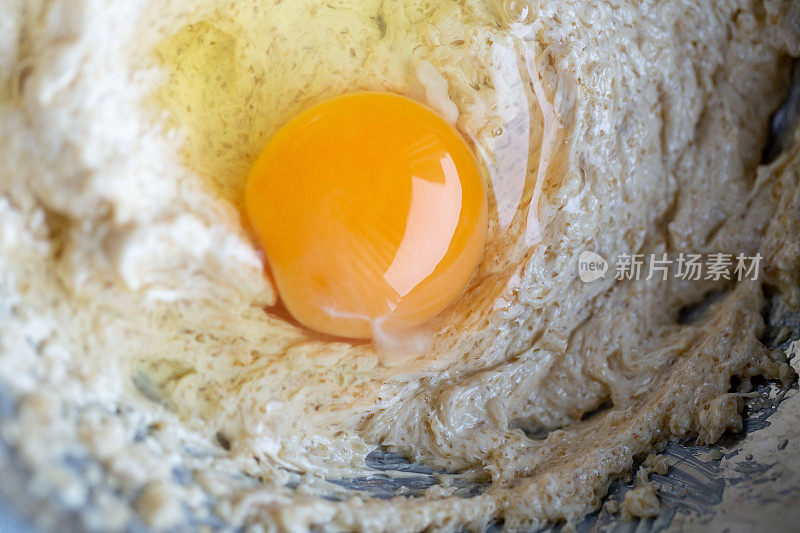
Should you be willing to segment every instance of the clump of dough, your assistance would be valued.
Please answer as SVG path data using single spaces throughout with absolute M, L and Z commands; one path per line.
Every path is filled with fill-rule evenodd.
M 649 480 L 649 469 L 643 468 L 638 471 L 636 478 L 636 486 L 625 494 L 621 507 L 622 520 L 629 521 L 635 518 L 652 518 L 658 516 L 660 512 L 660 503 L 658 497 L 657 489 Z

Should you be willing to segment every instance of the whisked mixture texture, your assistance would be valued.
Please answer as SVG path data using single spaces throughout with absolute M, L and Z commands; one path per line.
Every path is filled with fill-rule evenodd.
M 744 391 L 754 375 L 790 383 L 796 378 L 783 356 L 761 344 L 767 296 L 778 314 L 800 307 L 800 150 L 795 143 L 768 165 L 761 165 L 769 118 L 787 94 L 791 58 L 800 56 L 800 4 L 787 0 L 708 2 L 699 0 L 635 1 L 341 0 L 223 1 L 0 0 L 0 391 L 13 407 L 0 418 L 0 436 L 32 474 L 30 494 L 79 513 L 86 527 L 119 529 L 139 518 L 152 529 L 253 526 L 253 530 L 476 531 L 499 519 L 509 531 L 528 531 L 552 521 L 574 522 L 598 507 L 610 483 L 665 439 L 695 436 L 703 444 L 741 428 L 741 395 L 732 389 L 732 378 Z M 407 335 L 356 341 L 326 337 L 300 326 L 283 309 L 260 244 L 245 217 L 245 190 L 253 165 L 271 138 L 296 115 L 333 97 L 364 91 L 397 94 L 425 105 L 458 131 L 474 152 L 486 196 L 487 235 L 476 271 L 445 309 Z M 364 458 L 379 445 L 449 475 L 423 493 L 379 499 L 330 482 L 371 475 Z M 675 261 L 683 254 L 730 254 L 732 279 L 684 279 L 673 271 L 627 280 L 614 275 L 629 253 Z M 589 250 L 610 264 L 605 276 L 588 283 L 579 276 L 579 256 Z M 763 258 L 753 274 L 740 279 L 733 270 L 738 255 Z M 687 321 L 685 310 L 717 292 L 716 302 Z M 468 498 L 456 488 L 467 482 L 482 489 Z

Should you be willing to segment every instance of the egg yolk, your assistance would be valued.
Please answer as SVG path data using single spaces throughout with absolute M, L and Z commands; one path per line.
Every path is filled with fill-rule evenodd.
M 456 130 L 428 108 L 406 97 L 384 93 L 357 93 L 334 98 L 309 109 L 293 119 L 272 138 L 255 163 L 246 188 L 245 206 L 248 219 L 263 248 L 283 303 L 297 321 L 319 332 L 341 337 L 369 339 L 377 329 L 399 331 L 416 326 L 440 313 L 464 291 L 480 260 L 487 235 L 487 202 L 479 167 L 469 146 Z

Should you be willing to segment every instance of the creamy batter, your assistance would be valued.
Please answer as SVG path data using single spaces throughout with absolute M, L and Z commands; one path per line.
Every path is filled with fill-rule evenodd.
M 0 0 L 0 388 L 17 406 L 0 424 L 0 435 L 33 473 L 31 493 L 79 513 L 88 527 L 118 530 L 137 517 L 154 529 L 215 524 L 224 529 L 367 531 L 478 530 L 500 518 L 511 531 L 531 529 L 555 520 L 573 523 L 598 506 L 610 482 L 665 439 L 692 436 L 706 444 L 741 426 L 741 396 L 730 388 L 735 375 L 743 389 L 756 374 L 789 383 L 796 377 L 782 356 L 759 343 L 767 295 L 785 310 L 800 308 L 800 150 L 795 144 L 768 166 L 760 166 L 769 117 L 786 95 L 790 58 L 800 56 L 800 8 L 790 0 L 706 2 L 439 0 L 221 1 Z M 490 243 L 469 291 L 415 339 L 399 343 L 335 343 L 298 328 L 272 307 L 278 298 L 240 213 L 244 184 L 253 161 L 273 133 L 296 113 L 323 99 L 357 89 L 401 93 L 432 106 L 471 140 L 482 163 L 490 199 Z M 616 280 L 613 275 L 588 283 L 578 277 L 578 256 L 588 249 L 613 262 L 624 254 L 762 254 L 759 280 Z M 378 445 L 442 472 L 441 483 L 414 497 L 372 498 L 326 481 L 370 475 L 364 457 Z M 681 311 L 718 292 L 712 307 L 687 321 Z M 454 479 L 483 484 L 482 493 L 468 498 L 456 493 Z M 653 506 L 631 500 L 626 512 L 651 515 Z

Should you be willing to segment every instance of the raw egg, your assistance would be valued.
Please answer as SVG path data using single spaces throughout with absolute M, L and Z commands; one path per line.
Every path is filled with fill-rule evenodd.
M 245 203 L 248 219 L 264 252 L 283 303 L 296 320 L 315 331 L 340 337 L 368 339 L 378 330 L 400 331 L 417 326 L 443 311 L 464 291 L 481 258 L 487 234 L 487 201 L 479 166 L 472 151 L 460 133 L 427 107 L 401 95 L 369 92 L 343 95 L 309 108 L 281 128 L 258 157 L 247 183 Z

